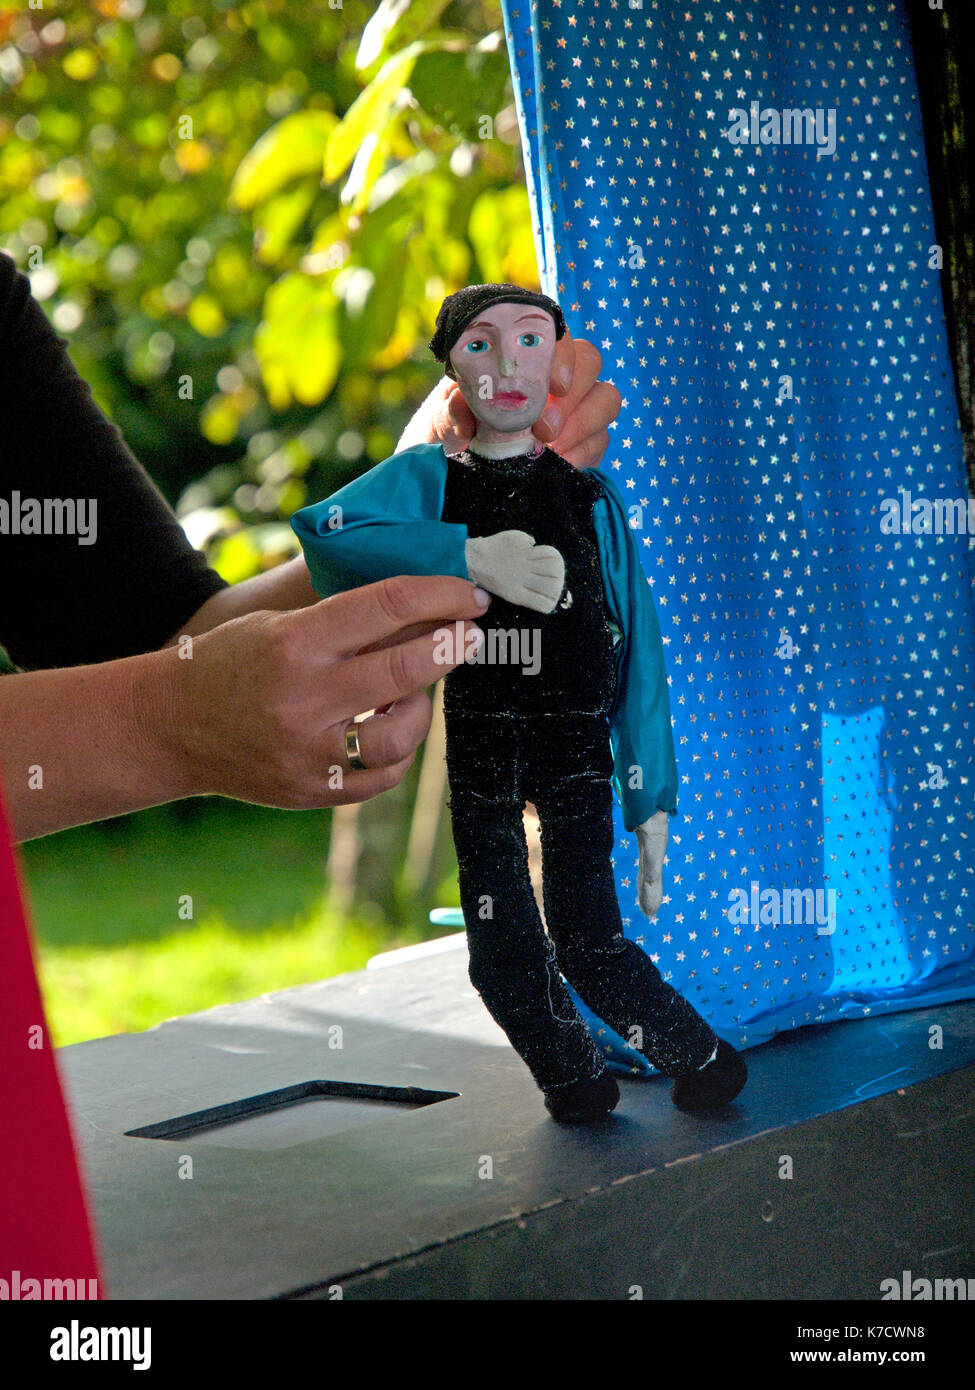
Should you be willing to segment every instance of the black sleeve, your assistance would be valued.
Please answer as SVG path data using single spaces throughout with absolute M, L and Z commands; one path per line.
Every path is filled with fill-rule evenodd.
M 67 353 L 67 341 L 58 337 L 11 258 L 0 252 L 0 642 L 19 666 L 36 669 L 103 661 L 153 650 L 173 636 L 204 602 L 227 585 L 189 543 L 172 510 L 96 403 Z

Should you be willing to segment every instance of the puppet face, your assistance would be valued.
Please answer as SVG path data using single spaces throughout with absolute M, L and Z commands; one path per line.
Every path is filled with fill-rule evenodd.
M 551 315 L 539 306 L 509 300 L 482 310 L 464 329 L 450 353 L 450 362 L 464 397 L 477 419 L 496 432 L 506 435 L 529 430 L 543 412 L 548 398 L 551 369 L 556 347 L 556 325 Z

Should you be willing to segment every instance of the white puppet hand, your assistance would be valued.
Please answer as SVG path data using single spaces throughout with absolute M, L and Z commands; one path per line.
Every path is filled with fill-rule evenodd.
M 654 918 L 662 902 L 662 868 L 669 837 L 669 814 L 665 811 L 659 811 L 636 829 L 639 851 L 638 899 L 641 909 L 648 918 Z
M 556 606 L 564 587 L 565 565 L 560 552 L 552 546 L 536 545 L 532 536 L 520 530 L 507 530 L 490 536 L 469 539 L 464 547 L 468 572 L 472 580 L 493 594 L 513 604 L 543 613 L 551 613 Z

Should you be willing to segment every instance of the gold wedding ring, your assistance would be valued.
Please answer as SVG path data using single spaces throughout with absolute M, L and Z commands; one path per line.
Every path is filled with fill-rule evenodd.
M 345 730 L 345 752 L 351 768 L 355 770 L 367 770 L 366 765 L 362 759 L 360 749 L 356 722 L 352 721 Z

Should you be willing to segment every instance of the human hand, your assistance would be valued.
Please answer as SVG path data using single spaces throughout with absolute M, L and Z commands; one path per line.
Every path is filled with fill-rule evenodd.
M 163 727 L 175 783 L 170 795 L 216 794 L 294 810 L 364 801 L 400 783 L 429 727 L 432 709 L 425 691 L 472 652 L 466 640 L 487 605 L 477 602 L 473 585 L 452 576 L 400 576 L 352 590 L 292 612 L 256 612 L 231 620 L 194 639 L 190 659 L 182 659 L 174 648 L 159 654 L 170 661 L 162 696 L 150 692 L 145 715 L 157 744 Z M 456 660 L 446 661 L 432 634 L 446 622 L 462 621 L 465 641 L 456 643 Z M 379 711 L 357 725 L 360 753 L 367 770 L 352 770 L 345 752 L 345 730 L 356 715 L 369 710 Z
M 659 811 L 636 829 L 639 851 L 638 899 L 641 909 L 648 918 L 655 917 L 660 907 L 662 899 L 662 868 L 669 836 L 669 817 L 667 811 Z
M 465 544 L 465 558 L 469 575 L 477 584 L 513 604 L 547 614 L 554 610 L 564 587 L 565 566 L 563 557 L 555 547 L 535 544 L 533 536 L 519 530 L 506 530 L 487 537 L 470 538 Z
M 532 429 L 536 437 L 569 462 L 581 468 L 598 465 L 609 444 L 608 425 L 616 419 L 623 399 L 615 386 L 598 380 L 603 361 L 599 350 L 586 339 L 574 340 L 568 329 L 556 345 L 549 388 L 550 394 L 545 410 Z M 397 453 L 419 443 L 440 443 L 448 455 L 466 449 L 474 436 L 478 423 L 462 394 L 459 383 L 446 375 L 416 411 L 396 446 Z

